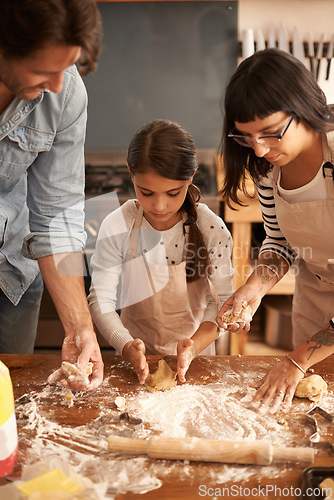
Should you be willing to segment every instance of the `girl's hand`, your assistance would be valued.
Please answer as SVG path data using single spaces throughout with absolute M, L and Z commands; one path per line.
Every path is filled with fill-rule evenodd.
M 216 320 L 219 326 L 224 329 L 235 333 L 244 331 L 248 332 L 250 328 L 250 323 L 240 322 L 229 325 L 222 321 L 222 317 L 225 312 L 231 307 L 233 307 L 233 312 L 235 315 L 239 315 L 242 309 L 242 305 L 245 301 L 251 308 L 252 313 L 252 317 L 259 306 L 261 302 L 261 297 L 258 293 L 253 286 L 245 284 L 238 289 L 223 305 L 218 314 Z
M 185 338 L 178 343 L 177 348 L 177 373 L 180 381 L 185 383 L 185 375 L 189 367 L 191 362 L 195 355 L 194 342 L 191 338 Z
M 149 367 L 145 355 L 146 350 L 144 342 L 140 339 L 136 339 L 126 344 L 127 355 L 125 357 L 130 360 L 137 374 L 140 384 L 144 384 L 145 381 L 149 373 Z M 123 356 L 124 354 L 124 348 L 123 350 Z
M 296 367 L 286 358 L 285 358 L 275 366 L 258 382 L 251 386 L 259 389 L 250 404 L 260 412 L 264 414 L 268 411 L 272 414 L 276 412 L 278 408 L 282 405 L 283 409 L 287 409 L 291 404 L 296 388 L 303 375 L 300 370 Z

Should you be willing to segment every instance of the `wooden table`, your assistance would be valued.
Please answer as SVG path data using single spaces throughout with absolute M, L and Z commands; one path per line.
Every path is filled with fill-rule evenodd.
M 301 488 L 302 472 L 308 465 L 295 463 L 275 465 L 276 469 L 271 466 L 243 466 L 198 462 L 187 463 L 143 458 L 138 463 L 138 473 L 142 475 L 143 467 L 162 484 L 143 495 L 132 491 L 114 492 L 115 499 L 148 499 L 189 500 L 203 497 L 212 498 L 222 496 L 223 488 L 227 488 L 232 498 L 280 498 L 277 488 L 290 488 L 291 494 L 285 490 L 281 498 L 296 498 L 294 488 Z M 77 429 L 91 426 L 103 414 L 118 414 L 114 401 L 116 394 L 132 401 L 132 414 L 134 412 L 136 398 L 150 396 L 146 388 L 139 385 L 131 365 L 118 356 L 104 355 L 105 369 L 105 382 L 93 393 L 78 393 L 71 409 L 67 407 L 59 390 L 46 384 L 47 376 L 60 365 L 60 355 L 0 355 L 0 359 L 10 368 L 17 408 L 20 396 L 42 394 L 35 402 L 38 408 L 39 419 L 43 418 L 59 428 Z M 216 385 L 228 392 L 229 384 L 240 383 L 240 390 L 234 391 L 230 400 L 235 406 L 247 393 L 248 377 L 250 382 L 262 375 L 278 360 L 274 357 L 264 356 L 204 356 L 194 360 L 187 374 L 187 387 L 181 386 L 180 393 L 196 389 L 200 395 L 207 389 L 210 396 Z M 57 431 L 38 437 L 35 430 L 22 426 L 22 414 L 18 416 L 19 450 L 18 458 L 14 473 L 19 475 L 23 465 L 30 462 L 38 441 L 46 443 L 53 442 L 55 452 L 62 458 L 66 447 L 73 453 L 77 450 L 83 455 L 99 456 L 99 443 L 104 441 L 91 441 L 92 449 L 86 446 L 88 442 L 67 441 Z M 308 439 L 312 431 L 305 420 L 305 414 L 315 403 L 295 398 L 291 410 L 282 416 L 290 425 L 288 446 L 309 446 Z M 321 404 L 327 412 L 334 400 L 334 360 L 332 356 L 314 367 L 315 372 L 323 376 L 329 387 L 329 393 Z M 316 450 L 315 466 L 334 466 L 334 455 L 328 450 Z M 134 457 L 118 457 L 100 449 L 105 464 L 116 464 L 119 459 L 124 467 L 128 462 L 134 464 Z M 214 417 L 221 430 L 227 425 L 223 411 Z M 150 425 L 143 416 L 141 435 L 150 436 Z M 326 426 L 324 438 L 334 440 L 334 428 Z M 149 356 L 151 371 L 157 366 L 158 356 Z M 206 405 L 197 409 L 199 415 L 203 411 L 210 412 Z M 167 357 L 168 364 L 175 367 L 175 358 Z M 136 438 L 138 431 L 126 429 Z M 222 477 L 222 470 L 226 476 L 223 483 L 218 482 Z M 243 402 L 245 414 L 250 411 Z M 168 393 L 159 393 L 160 400 Z M 230 415 L 227 402 L 225 414 Z M 265 439 L 273 440 L 269 432 Z M 257 417 L 254 412 L 254 423 Z M 196 421 L 192 431 L 196 429 Z

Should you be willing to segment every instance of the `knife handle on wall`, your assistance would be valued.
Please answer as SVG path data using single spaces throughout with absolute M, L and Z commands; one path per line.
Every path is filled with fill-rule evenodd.
M 327 60 L 326 78 L 326 80 L 329 80 L 330 70 L 331 64 L 331 60 L 329 57 Z
M 247 464 L 268 465 L 274 462 L 287 462 L 292 461 L 306 463 L 312 463 L 314 460 L 314 449 L 310 448 L 275 447 L 268 441 L 223 441 L 198 438 L 177 438 L 158 436 L 154 436 L 149 439 L 135 439 L 116 436 L 110 436 L 108 439 L 108 451 L 117 453 L 130 454 L 147 454 L 149 457 L 158 459 L 179 460 Z
M 320 67 L 321 61 L 320 57 L 318 60 L 317 58 L 317 63 L 315 73 L 315 78 L 317 82 L 319 78 Z

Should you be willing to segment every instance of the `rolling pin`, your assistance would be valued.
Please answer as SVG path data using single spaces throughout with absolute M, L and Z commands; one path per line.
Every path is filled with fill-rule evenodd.
M 210 440 L 199 438 L 176 438 L 170 437 L 154 436 L 147 440 L 127 438 L 116 436 L 110 436 L 108 439 L 108 451 L 113 452 L 127 454 L 147 454 L 150 458 L 162 459 L 196 461 L 229 463 L 267 465 L 273 462 L 290 462 L 314 463 L 314 450 L 310 448 L 276 447 L 268 441 L 226 441 Z

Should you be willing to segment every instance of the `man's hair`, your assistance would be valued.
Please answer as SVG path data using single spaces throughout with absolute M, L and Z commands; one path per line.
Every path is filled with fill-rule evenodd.
M 20 60 L 28 57 L 41 48 L 59 45 L 80 46 L 82 50 L 80 61 L 81 73 L 85 74 L 96 69 L 97 63 L 101 48 L 102 28 L 101 18 L 95 0 L 0 0 L 0 52 L 4 58 Z

